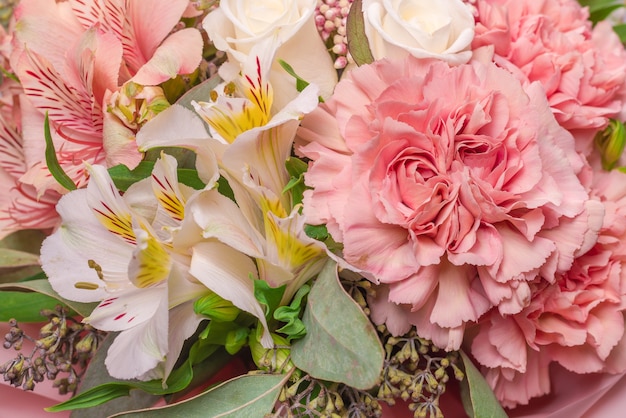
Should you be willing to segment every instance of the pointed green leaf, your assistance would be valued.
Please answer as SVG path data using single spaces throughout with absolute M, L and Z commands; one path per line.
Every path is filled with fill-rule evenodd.
M 157 408 L 152 408 L 115 415 L 110 418 L 169 418 L 173 417 L 198 418 L 260 418 L 272 412 L 275 403 L 282 387 L 290 375 L 280 375 L 260 374 L 240 376 L 223 383 L 193 398 L 168 406 Z
M 39 265 L 39 258 L 36 254 L 4 248 L 0 248 L 0 272 L 5 268 L 10 268 L 31 266 L 35 266 Z
M 47 166 L 50 172 L 57 182 L 67 190 L 75 190 L 77 187 L 73 181 L 64 171 L 60 165 L 57 158 L 56 153 L 51 135 L 48 114 L 46 111 L 44 123 L 44 136 L 46 145 L 45 156 Z
M 278 61 L 282 68 L 290 75 L 296 79 L 296 88 L 298 92 L 302 92 L 310 83 L 303 79 L 298 75 L 297 75 L 295 71 L 288 63 L 281 59 L 278 60 Z
M 460 354 L 463 361 L 465 372 L 465 378 L 461 383 L 462 398 L 465 410 L 470 417 L 481 418 L 507 418 L 507 415 L 495 396 L 495 395 L 482 375 L 473 363 L 465 353 L 461 350 Z
M 13 233 L 0 240 L 0 248 L 7 248 L 19 251 L 28 252 L 34 254 L 38 254 L 42 243 L 47 235 L 40 230 L 22 230 Z
M 39 314 L 42 309 L 53 309 L 60 304 L 58 300 L 45 294 L 28 292 L 8 291 L 0 291 L 0 321 L 5 322 L 13 318 L 22 323 L 29 322 L 41 322 L 47 319 Z
M 348 50 L 357 65 L 369 64 L 375 61 L 371 51 L 367 37 L 365 33 L 364 18 L 362 8 L 362 0 L 354 0 L 350 8 L 346 24 Z
M 39 280 L 33 280 L 24 282 L 0 284 L 0 290 L 6 290 L 36 292 L 48 296 L 69 307 L 82 316 L 86 317 L 90 314 L 97 304 L 95 303 L 83 303 L 67 300 L 58 295 L 52 288 L 47 279 L 41 279 Z
M 337 382 L 341 382 L 358 389 L 369 389 L 377 383 L 383 365 L 384 351 L 373 325 L 357 304 L 349 296 L 340 284 L 337 274 L 337 267 L 335 261 L 329 261 L 321 271 L 309 294 L 303 321 L 306 327 L 307 333 L 303 338 L 294 342 L 292 346 L 292 360 L 296 366 L 316 378 Z

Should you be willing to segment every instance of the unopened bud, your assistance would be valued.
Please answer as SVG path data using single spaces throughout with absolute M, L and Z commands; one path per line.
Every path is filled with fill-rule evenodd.
M 604 170 L 612 170 L 621 158 L 626 142 L 626 131 L 622 122 L 612 119 L 606 129 L 596 135 L 594 141 L 601 154 L 602 166 Z
M 271 335 L 274 342 L 274 347 L 269 349 L 264 348 L 261 344 L 258 332 L 251 332 L 249 339 L 249 343 L 253 360 L 259 369 L 270 371 L 277 371 L 282 373 L 286 373 L 295 367 L 290 358 L 290 343 L 283 337 L 273 333 Z
M 215 293 L 211 292 L 211 293 L 198 299 L 194 304 L 194 310 L 197 314 L 206 316 L 207 317 L 214 321 L 221 322 L 231 322 L 235 320 L 241 311 L 229 301 L 222 298 Z

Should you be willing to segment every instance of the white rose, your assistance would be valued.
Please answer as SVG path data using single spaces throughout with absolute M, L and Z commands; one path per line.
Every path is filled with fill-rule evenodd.
M 470 45 L 473 39 L 475 22 L 470 7 L 461 0 L 362 0 L 366 34 L 368 38 L 373 57 L 378 60 L 385 57 L 394 58 L 401 58 L 410 54 L 418 58 L 437 58 L 455 65 L 467 62 L 471 57 Z
M 297 96 L 294 78 L 286 73 L 278 63 L 279 58 L 290 64 L 300 77 L 309 82 L 317 84 L 320 89 L 320 95 L 325 98 L 331 95 L 337 80 L 337 73 L 327 49 L 316 28 L 314 18 L 316 0 L 221 0 L 219 8 L 208 14 L 203 22 L 203 26 L 209 37 L 214 43 L 217 49 L 227 52 L 229 59 L 244 63 L 252 47 L 271 38 L 275 38 L 275 44 L 277 48 L 270 75 L 270 81 L 274 90 L 274 106 L 281 108 Z

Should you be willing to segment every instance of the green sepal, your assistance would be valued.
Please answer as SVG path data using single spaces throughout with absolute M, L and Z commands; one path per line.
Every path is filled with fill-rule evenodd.
M 298 340 L 306 335 L 306 327 L 300 318 L 302 311 L 304 308 L 303 301 L 310 291 L 311 287 L 305 283 L 303 286 L 298 289 L 291 302 L 288 306 L 281 306 L 276 309 L 274 313 L 274 318 L 279 321 L 285 323 L 285 325 L 276 331 L 286 335 L 287 341 Z
M 272 287 L 266 282 L 262 280 L 253 280 L 254 288 L 254 296 L 265 308 L 265 314 L 267 319 L 271 318 L 276 308 L 279 306 L 286 289 L 286 285 L 281 286 L 276 288 Z

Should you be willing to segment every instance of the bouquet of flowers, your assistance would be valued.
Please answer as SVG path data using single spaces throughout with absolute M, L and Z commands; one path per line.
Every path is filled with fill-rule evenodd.
M 3 4 L 4 29 L 0 34 L 2 77 L 0 92 L 0 315 L 5 336 L 0 366 L 5 392 L 57 390 L 63 397 L 43 404 L 48 412 L 71 411 L 73 417 L 265 416 L 294 417 L 592 416 L 626 373 L 626 159 L 621 155 L 626 141 L 626 25 L 622 23 L 623 2 L 612 0 L 89 0 L 22 0 Z

